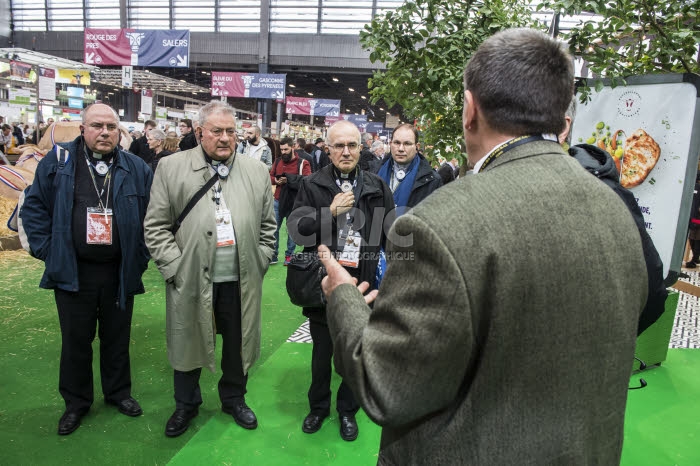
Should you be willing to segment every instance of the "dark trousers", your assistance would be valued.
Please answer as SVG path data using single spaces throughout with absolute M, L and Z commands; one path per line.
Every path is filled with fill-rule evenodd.
M 214 316 L 217 330 L 222 336 L 222 358 L 221 363 L 222 375 L 218 384 L 219 395 L 223 407 L 230 407 L 245 396 L 248 376 L 243 372 L 242 353 L 241 305 L 239 282 L 213 283 L 213 296 Z M 181 409 L 191 410 L 199 406 L 202 402 L 199 380 L 201 373 L 201 367 L 187 372 L 174 370 L 174 383 L 176 407 Z
M 133 297 L 129 297 L 124 305 L 125 309 L 120 309 L 118 303 L 118 267 L 113 264 L 88 264 L 78 263 L 80 292 L 69 292 L 55 288 L 55 296 L 62 337 L 59 383 L 59 392 L 64 399 L 67 411 L 86 412 L 93 402 L 92 343 L 95 337 L 97 325 L 100 344 L 100 373 L 103 393 L 106 400 L 119 401 L 130 396 L 131 392 L 130 363 L 129 352 L 130 330 L 133 308 Z
M 333 345 L 327 324 L 309 319 L 310 331 L 313 340 L 312 359 L 312 381 L 308 393 L 310 412 L 315 415 L 326 416 L 330 413 L 332 367 Z M 358 411 L 359 406 L 350 387 L 342 380 L 336 396 L 336 405 L 339 415 L 353 415 Z

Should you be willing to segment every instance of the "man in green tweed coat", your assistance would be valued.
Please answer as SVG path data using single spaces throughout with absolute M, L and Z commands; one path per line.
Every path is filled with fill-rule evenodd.
M 380 288 L 363 298 L 367 285 L 354 286 L 348 274 L 330 258 L 323 259 L 329 272 L 323 288 L 328 298 L 327 317 L 334 344 L 336 366 L 371 419 L 383 427 L 378 463 L 384 465 L 508 465 L 519 464 L 556 465 L 619 464 L 627 389 L 633 357 L 638 316 L 646 300 L 647 277 L 640 239 L 631 215 L 616 194 L 584 170 L 549 137 L 562 129 L 565 111 L 574 91 L 572 61 L 563 45 L 536 31 L 517 29 L 498 33 L 483 43 L 466 67 L 463 124 L 468 155 L 476 174 L 443 187 L 395 222 L 388 237 L 405 238 L 387 247 L 388 267 Z M 373 311 L 366 305 L 376 297 Z

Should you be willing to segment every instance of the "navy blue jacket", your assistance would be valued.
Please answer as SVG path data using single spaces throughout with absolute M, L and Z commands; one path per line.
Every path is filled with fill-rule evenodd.
M 33 256 L 45 262 L 45 268 L 40 287 L 50 289 L 57 288 L 68 291 L 79 291 L 77 260 L 73 244 L 72 229 L 72 210 L 74 198 L 75 163 L 82 160 L 85 155 L 77 153 L 80 136 L 69 144 L 59 144 L 70 153 L 63 168 L 59 167 L 55 148 L 38 164 L 34 181 L 27 193 L 20 214 Z M 143 293 L 144 289 L 141 278 L 148 265 L 150 256 L 144 241 L 143 223 L 149 199 L 153 173 L 149 166 L 138 157 L 120 149 L 114 173 L 114 213 L 118 228 L 122 255 L 119 279 L 119 304 L 123 308 L 127 296 Z

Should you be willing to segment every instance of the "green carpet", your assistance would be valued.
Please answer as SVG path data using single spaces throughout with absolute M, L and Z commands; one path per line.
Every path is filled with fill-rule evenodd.
M 695 466 L 700 465 L 700 349 L 668 349 L 668 359 L 659 367 L 647 369 L 641 374 L 632 377 L 630 386 L 636 386 L 641 376 L 649 383 L 646 388 L 629 392 L 625 423 L 625 436 L 621 465 L 626 466 L 651 465 L 658 466 L 664 465 Z
M 310 345 L 284 342 L 303 321 L 299 308 L 289 305 L 284 284 L 285 270 L 281 263 L 271 267 L 264 283 L 262 345 L 262 357 L 251 371 L 248 400 L 259 416 L 261 426 L 255 431 L 247 431 L 235 425 L 232 419 L 220 411 L 216 385 L 219 375 L 203 371 L 201 385 L 204 404 L 188 432 L 174 440 L 164 437 L 164 426 L 174 407 L 172 395 L 172 370 L 167 361 L 164 330 L 165 326 L 164 287 L 159 273 L 152 266 L 144 276 L 147 293 L 137 297 L 133 321 L 131 350 L 133 394 L 142 404 L 145 414 L 138 418 L 125 417 L 102 401 L 98 367 L 95 363 L 95 403 L 79 429 L 68 437 L 56 435 L 57 422 L 65 407 L 57 391 L 60 348 L 60 334 L 52 292 L 37 288 L 44 265 L 20 252 L 1 252 L 0 257 L 0 375 L 0 465 L 162 465 L 171 462 L 176 465 L 207 464 L 283 465 L 326 464 L 375 465 L 380 431 L 361 411 L 358 416 L 360 435 L 356 442 L 344 442 L 339 438 L 337 414 L 333 412 L 319 432 L 309 435 L 301 432 L 301 423 L 307 411 L 306 393 L 310 377 Z M 648 388 L 629 392 L 622 465 L 663 465 L 698 466 L 700 460 L 700 350 L 669 350 L 667 361 L 659 368 L 648 369 L 642 376 L 648 381 Z M 98 344 L 96 340 L 94 361 L 98 360 Z
M 360 434 L 355 442 L 346 442 L 340 438 L 338 416 L 335 410 L 335 395 L 340 379 L 336 376 L 332 386 L 333 400 L 331 416 L 325 420 L 321 430 L 313 434 L 304 434 L 301 429 L 302 422 L 308 411 L 307 391 L 310 383 L 310 362 L 312 345 L 301 343 L 284 343 L 249 381 L 247 401 L 258 417 L 259 427 L 254 431 L 248 431 L 236 425 L 230 415 L 219 413 L 206 423 L 169 464 L 177 466 L 224 464 L 255 465 L 373 465 L 377 462 L 380 428 L 371 422 L 361 410 L 357 418 Z

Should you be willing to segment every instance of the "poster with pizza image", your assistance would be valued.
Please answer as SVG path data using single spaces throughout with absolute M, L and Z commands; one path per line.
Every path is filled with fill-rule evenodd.
M 599 92 L 593 91 L 587 104 L 578 104 L 577 111 L 572 130 L 571 144 L 591 144 L 610 152 L 620 175 L 620 183 L 633 193 L 644 216 L 646 228 L 654 243 L 664 264 L 664 276 L 669 277 L 669 271 L 679 273 L 685 242 L 690 202 L 693 193 L 698 159 L 698 134 L 692 138 L 697 129 L 698 82 L 684 82 L 684 74 L 629 78 L 627 86 L 605 87 Z

